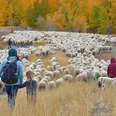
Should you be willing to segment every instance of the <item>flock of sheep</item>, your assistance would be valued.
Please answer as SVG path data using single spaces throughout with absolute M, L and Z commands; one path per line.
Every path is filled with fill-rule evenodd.
M 28 45 L 30 47 L 26 48 L 25 47 L 19 48 L 21 47 L 17 48 L 19 56 L 22 58 L 22 61 L 24 65 L 24 80 L 26 80 L 25 72 L 28 70 L 32 70 L 35 74 L 35 75 L 34 79 L 37 80 L 40 89 L 45 88 L 54 88 L 58 86 L 65 81 L 66 81 L 70 82 L 74 80 L 87 82 L 91 80 L 95 80 L 99 86 L 106 87 L 110 85 L 116 85 L 115 83 L 116 83 L 115 79 L 111 79 L 107 77 L 107 68 L 110 61 L 100 60 L 96 59 L 95 55 L 102 53 L 109 52 L 111 52 L 112 48 L 112 45 L 116 43 L 116 41 L 115 37 L 109 37 L 106 35 L 92 34 L 82 33 L 78 33 L 58 32 L 48 32 L 28 31 L 16 31 L 13 33 L 11 33 L 2 37 L 3 41 L 7 42 L 10 38 L 12 42 L 12 43 L 18 46 L 24 46 Z M 45 57 L 50 54 L 55 54 L 56 50 L 60 50 L 64 52 L 68 58 L 69 57 L 71 58 L 68 60 L 68 64 L 67 66 L 63 66 L 59 64 L 56 57 L 51 58 L 49 62 L 50 62 L 50 65 L 46 66 L 45 65 L 43 61 L 42 63 L 42 59 L 38 59 L 34 62 L 29 61 L 29 57 L 33 52 L 35 56 L 38 56 L 43 55 L 43 57 Z M 5 58 L 7 57 L 7 49 L 3 49 L 5 50 L 0 50 L 0 54 L 2 54 L 0 60 L 1 61 Z M 42 46 L 34 47 L 33 44 L 35 42 L 39 44 L 41 42 L 45 42 L 49 43 L 45 46 Z

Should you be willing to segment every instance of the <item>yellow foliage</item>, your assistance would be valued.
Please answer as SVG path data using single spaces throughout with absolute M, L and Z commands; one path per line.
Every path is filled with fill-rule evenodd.
M 95 21 L 92 16 L 94 6 L 100 7 L 105 3 L 110 2 L 112 3 L 111 7 L 107 6 L 106 7 L 102 6 L 106 11 L 107 12 L 109 17 L 111 18 L 108 24 L 112 25 L 113 32 L 116 32 L 116 12 L 115 14 L 116 8 L 116 0 L 0 0 L 0 26 L 8 26 L 10 21 L 11 23 L 12 21 L 16 22 L 16 20 L 19 20 L 21 24 L 19 25 L 23 26 L 27 26 L 29 15 L 29 10 L 33 8 L 35 4 L 46 4 L 46 8 L 48 5 L 50 9 L 50 12 L 44 16 L 46 22 L 47 20 L 46 18 L 49 13 L 50 13 L 51 16 L 53 16 L 53 22 L 50 24 L 54 24 L 53 23 L 61 29 L 63 30 L 66 29 L 71 29 L 74 31 L 83 31 L 83 32 L 87 31 L 88 28 L 95 28 L 99 26 L 100 25 L 95 24 Z M 45 12 L 44 10 L 40 12 Z M 44 26 L 46 26 L 45 24 Z
M 21 20 L 21 22 L 20 26 L 23 27 L 27 26 L 27 24 L 26 20 Z

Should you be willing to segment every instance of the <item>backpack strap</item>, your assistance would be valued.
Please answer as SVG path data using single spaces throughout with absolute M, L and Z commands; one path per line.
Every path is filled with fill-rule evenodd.
M 12 61 L 14 62 L 18 62 L 16 61 L 21 60 L 16 57 L 16 60 Z M 8 55 L 7 59 L 7 63 L 10 59 L 10 58 Z

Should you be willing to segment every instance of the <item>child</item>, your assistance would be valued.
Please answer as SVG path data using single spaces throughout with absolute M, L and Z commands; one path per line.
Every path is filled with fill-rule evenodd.
M 27 81 L 25 82 L 21 85 L 19 85 L 19 88 L 23 88 L 26 87 L 27 98 L 27 102 L 30 103 L 31 102 L 35 104 L 36 102 L 37 86 L 37 82 L 34 80 L 32 80 L 34 73 L 32 71 L 28 71 L 27 73 L 26 71 Z

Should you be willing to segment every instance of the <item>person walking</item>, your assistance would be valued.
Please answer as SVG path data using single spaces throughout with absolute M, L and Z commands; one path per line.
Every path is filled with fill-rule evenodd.
M 18 90 L 18 85 L 22 84 L 23 78 L 23 66 L 21 61 L 17 56 L 17 50 L 13 48 L 11 48 L 10 50 L 9 48 L 8 55 L 9 55 L 8 58 L 5 59 L 0 66 L 0 74 L 1 80 L 5 87 L 6 92 L 8 96 L 8 103 L 11 109 L 13 109 L 15 105 L 15 100 Z
M 10 38 L 8 41 L 8 49 L 12 48 L 11 47 L 11 45 L 12 43 Z
M 34 80 L 33 79 L 34 73 L 32 71 L 28 71 L 26 72 L 27 82 L 26 80 L 23 84 L 19 85 L 19 88 L 23 88 L 26 87 L 27 99 L 27 103 L 28 103 L 31 104 L 29 103 L 35 104 L 36 103 L 37 89 L 37 82 Z
M 110 64 L 108 65 L 107 72 L 108 77 L 112 78 L 116 78 L 116 58 L 113 58 L 113 56 L 110 60 Z

